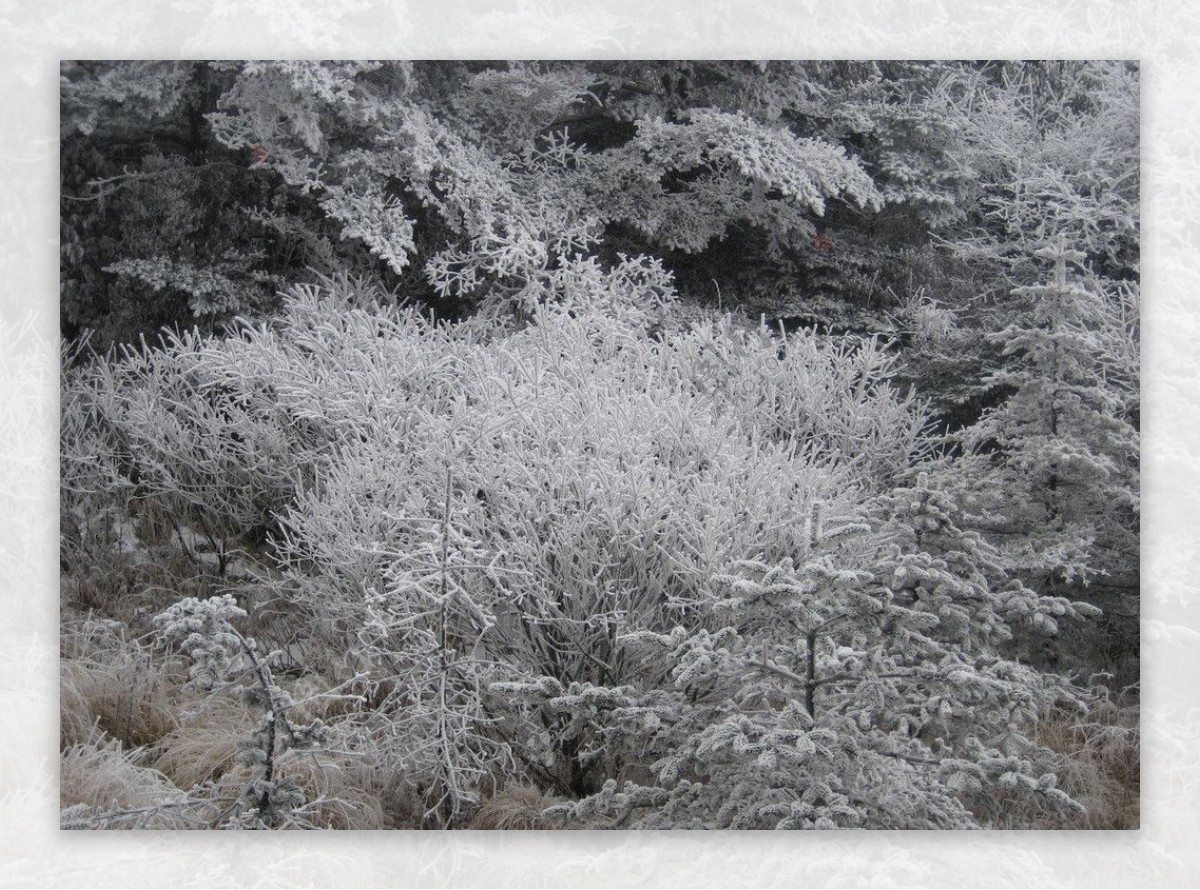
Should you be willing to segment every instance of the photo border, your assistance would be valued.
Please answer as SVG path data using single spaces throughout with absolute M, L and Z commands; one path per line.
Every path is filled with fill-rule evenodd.
M 1200 696 L 1200 621 L 1191 606 L 1200 524 L 1191 493 L 1200 491 L 1200 313 L 1195 302 L 1200 290 L 1200 101 L 1200 5 L 1185 0 L 955 4 L 945 0 L 694 2 L 616 1 L 581 5 L 544 0 L 431 2 L 214 0 L 52 2 L 11 1 L 0 15 L 3 201 L 0 205 L 0 394 L 0 566 L 4 579 L 0 636 L 0 886 L 560 886 L 1181 886 L 1200 882 Z M 292 834 L 60 832 L 57 826 L 58 406 L 58 63 L 63 58 L 254 58 L 1124 58 L 1141 60 L 1143 101 L 1143 472 L 1142 829 L 1128 832 L 829 833 L 685 832 L 381 832 Z

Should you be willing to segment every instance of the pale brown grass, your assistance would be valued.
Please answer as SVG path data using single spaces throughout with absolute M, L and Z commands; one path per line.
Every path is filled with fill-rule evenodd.
M 1083 717 L 1057 712 L 1050 713 L 1039 723 L 1036 739 L 1058 755 L 1054 764 L 1061 788 L 1086 808 L 1086 812 L 1065 827 L 1087 829 L 1137 829 L 1140 823 L 1140 710 L 1137 704 L 1121 706 L 1110 701 L 1100 701 Z
M 154 747 L 152 764 L 181 788 L 189 789 L 206 782 L 216 780 L 234 768 L 239 743 L 250 735 L 259 717 L 233 696 L 214 696 L 192 703 L 193 710 L 178 726 L 159 740 Z
M 121 742 L 128 749 L 154 744 L 178 726 L 176 697 L 183 678 L 181 672 L 136 642 L 125 639 L 124 628 L 113 622 L 84 621 L 76 625 L 63 639 L 63 656 L 60 663 L 60 744 L 63 749 L 86 743 L 95 728 Z
M 505 788 L 481 803 L 467 827 L 471 829 L 490 830 L 543 830 L 554 827 L 541 815 L 546 808 L 562 802 L 559 798 L 548 795 L 531 786 L 515 785 Z
M 169 805 L 180 798 L 180 790 L 161 773 L 140 763 L 141 750 L 125 751 L 117 740 L 105 740 L 95 737 L 91 741 L 70 747 L 62 753 L 60 764 L 60 805 L 64 808 L 82 806 L 93 812 L 133 811 L 137 814 L 122 818 L 123 827 L 170 828 L 189 828 L 189 823 Z
M 1059 788 L 1084 807 L 1084 813 L 1072 814 L 1053 811 L 1024 796 L 1003 792 L 992 797 L 991 804 L 1000 815 L 990 821 L 989 827 L 1005 829 L 1138 829 L 1140 816 L 1140 745 L 1139 708 L 1137 704 L 1119 705 L 1104 698 L 1092 703 L 1086 713 L 1057 709 L 1044 713 L 1032 733 L 1033 740 L 1045 748 L 1047 753 L 1034 764 L 1038 769 L 1056 774 Z

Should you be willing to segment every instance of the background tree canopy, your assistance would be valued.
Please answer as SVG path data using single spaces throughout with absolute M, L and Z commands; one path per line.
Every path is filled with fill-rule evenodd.
M 69 62 L 62 65 L 63 558 L 68 632 L 84 637 L 75 659 L 164 658 L 122 635 L 92 640 L 69 610 L 100 610 L 122 627 L 166 607 L 162 642 L 212 637 L 183 647 L 210 690 L 233 682 L 241 657 L 259 670 L 247 693 L 266 716 L 242 743 L 243 765 L 206 776 L 238 787 L 236 825 L 349 824 L 285 766 L 332 736 L 361 772 L 341 793 L 396 823 L 466 825 L 518 786 L 535 795 L 537 824 L 667 827 L 939 827 L 1102 823 L 1099 786 L 1136 783 L 1136 752 L 1083 789 L 1079 758 L 1045 744 L 1048 713 L 1116 714 L 1108 693 L 1137 698 L 1139 484 L 1139 71 L 1129 62 Z M 173 775 L 191 818 L 211 821 L 214 794 Z M 134 807 L 106 816 L 80 799 L 79 824 L 126 824 Z M 298 717 L 289 671 L 324 704 Z M 126 750 L 157 742 L 115 727 L 103 726 Z M 180 607 L 163 590 L 188 587 L 199 599 Z M 266 728 L 304 725 L 303 744 Z

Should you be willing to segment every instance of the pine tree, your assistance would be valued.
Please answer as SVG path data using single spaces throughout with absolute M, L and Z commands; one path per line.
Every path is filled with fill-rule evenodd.
M 984 385 L 1010 395 L 989 411 L 963 437 L 975 456 L 983 458 L 1004 492 L 1005 530 L 1019 536 L 1008 549 L 1015 565 L 1025 571 L 1055 576 L 1067 581 L 1129 570 L 1125 563 L 1136 558 L 1139 439 L 1130 417 L 1134 405 L 1109 383 L 1104 362 L 1102 294 L 1070 269 L 1084 261 L 1084 254 L 1057 243 L 1038 250 L 1035 255 L 1051 266 L 1047 282 L 1014 289 L 1013 296 L 1023 310 L 1020 319 L 990 337 L 1012 363 L 990 375 Z
M 1127 680 L 1125 661 L 1136 655 L 1138 601 L 1139 443 L 1136 390 L 1125 385 L 1122 368 L 1113 368 L 1111 305 L 1096 280 L 1078 270 L 1085 254 L 1063 246 L 1061 241 L 1037 250 L 1036 257 L 1051 267 L 1045 283 L 1015 288 L 1012 297 L 1022 311 L 1015 321 L 989 337 L 1001 349 L 1007 363 L 987 377 L 983 386 L 999 401 L 961 436 L 970 453 L 958 466 L 977 496 L 974 524 L 1000 544 L 1011 572 L 1044 590 L 1067 589 L 1109 612 L 1101 632 L 1073 647 L 1059 646 L 1043 653 L 1052 662 L 1089 670 L 1120 671 Z
M 1024 794 L 1048 812 L 1080 812 L 1080 807 L 1056 787 L 1055 778 L 1034 769 L 1039 747 L 1026 734 L 1041 709 L 1057 702 L 1079 702 L 1071 685 L 1004 658 L 999 649 L 1017 627 L 1054 634 L 1059 620 L 1096 614 L 1086 605 L 1039 595 L 1006 575 L 1001 557 L 976 533 L 959 529 L 960 512 L 953 499 L 922 474 L 913 487 L 901 487 L 878 499 L 871 516 L 830 518 L 815 504 L 798 553 L 775 561 L 741 559 L 715 578 L 724 594 L 706 603 L 692 625 L 665 634 L 642 631 L 624 638 L 654 675 L 666 674 L 672 682 L 655 690 L 625 688 L 607 716 L 595 715 L 609 746 L 627 746 L 649 757 L 652 781 L 610 779 L 598 792 L 551 812 L 641 828 L 963 828 L 989 824 L 1001 814 L 993 801 L 998 793 Z

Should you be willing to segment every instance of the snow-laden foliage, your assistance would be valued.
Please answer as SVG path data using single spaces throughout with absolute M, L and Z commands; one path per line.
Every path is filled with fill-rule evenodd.
M 946 79 L 938 98 L 962 134 L 962 159 L 973 168 L 979 200 L 969 237 L 955 237 L 956 249 L 974 260 L 1009 267 L 1013 279 L 1036 272 L 1033 255 L 1045 242 L 1061 238 L 1084 252 L 1102 274 L 1120 278 L 1138 266 L 1140 177 L 1137 163 L 1139 147 L 1139 94 L 1136 65 L 1122 61 L 1062 62 L 1036 66 L 1001 63 L 972 77 L 959 73 Z
M 1016 624 L 1050 629 L 1076 606 L 1044 598 L 1008 578 L 993 549 L 956 525 L 956 504 L 922 477 L 909 489 L 900 483 L 929 452 L 921 406 L 890 386 L 891 360 L 877 341 L 822 343 L 814 336 L 735 326 L 728 316 L 683 323 L 667 299 L 651 314 L 621 312 L 622 305 L 653 306 L 658 286 L 634 274 L 584 264 L 560 301 L 541 305 L 532 324 L 504 333 L 477 321 L 440 326 L 393 304 L 353 305 L 343 286 L 295 288 L 273 325 L 246 325 L 230 339 L 185 337 L 77 372 L 64 411 L 89 410 L 106 448 L 93 457 L 126 485 L 126 497 L 185 498 L 171 507 L 180 524 L 207 533 L 267 523 L 275 567 L 254 569 L 278 610 L 284 602 L 372 679 L 371 711 L 354 716 L 352 737 L 409 778 L 430 824 L 459 825 L 492 785 L 516 777 L 576 801 L 553 812 L 612 825 L 720 827 L 964 827 L 988 818 L 990 788 L 1022 789 L 1050 806 L 1071 806 L 1033 766 L 1035 747 L 1022 733 L 1041 707 L 1074 697 L 1068 686 L 1004 659 L 1001 647 Z M 212 655 L 225 637 L 215 631 L 195 653 Z
M 277 278 L 268 274 L 248 269 L 249 257 L 241 256 L 234 250 L 229 250 L 223 258 L 230 268 L 197 267 L 187 262 L 160 256 L 144 259 L 125 259 L 104 267 L 103 272 L 131 278 L 149 286 L 155 292 L 171 289 L 186 294 L 188 306 L 193 316 L 221 316 L 234 311 L 258 308 L 266 302 L 261 288 L 253 285 L 278 283 Z M 248 277 L 251 283 L 244 283 L 231 276 L 230 272 Z
M 172 113 L 183 99 L 192 73 L 190 63 L 170 61 L 137 61 L 114 65 L 102 62 L 64 62 L 60 78 L 63 127 L 66 134 L 76 131 L 90 136 L 100 127 L 144 125 L 147 119 L 161 118 Z
M 592 252 L 610 223 L 630 224 L 655 246 L 697 253 L 722 237 L 731 225 L 753 224 L 780 243 L 809 240 L 830 199 L 850 200 L 861 209 L 878 209 L 880 196 L 862 166 L 840 147 L 815 139 L 798 139 L 788 129 L 718 108 L 692 108 L 677 123 L 658 118 L 639 119 L 635 138 L 605 151 L 585 151 L 569 137 L 571 115 L 601 105 L 588 86 L 596 79 L 580 66 L 517 66 L 474 73 L 448 103 L 451 115 L 436 116 L 373 66 L 348 69 L 315 62 L 247 64 L 210 119 L 218 141 L 231 148 L 262 147 L 263 161 L 298 189 L 319 191 L 322 209 L 341 224 L 344 237 L 358 238 L 399 273 L 418 251 L 412 198 L 456 237 L 425 259 L 426 279 L 441 296 L 505 298 L 527 312 L 545 293 L 545 278 L 575 258 Z M 350 126 L 356 146 L 327 161 L 330 139 L 346 139 Z
M 702 108 L 688 112 L 682 124 L 656 119 L 637 122 L 637 135 L 621 150 L 604 153 L 592 162 L 590 189 L 602 196 L 598 209 L 605 219 L 627 222 L 660 247 L 694 253 L 723 238 L 729 225 L 747 223 L 761 228 L 780 243 L 797 237 L 806 242 L 817 232 L 812 218 L 823 216 L 828 199 L 838 197 L 851 200 L 861 208 L 879 208 L 879 196 L 869 176 L 841 148 L 811 139 L 798 139 L 786 129 L 769 128 L 743 115 Z

